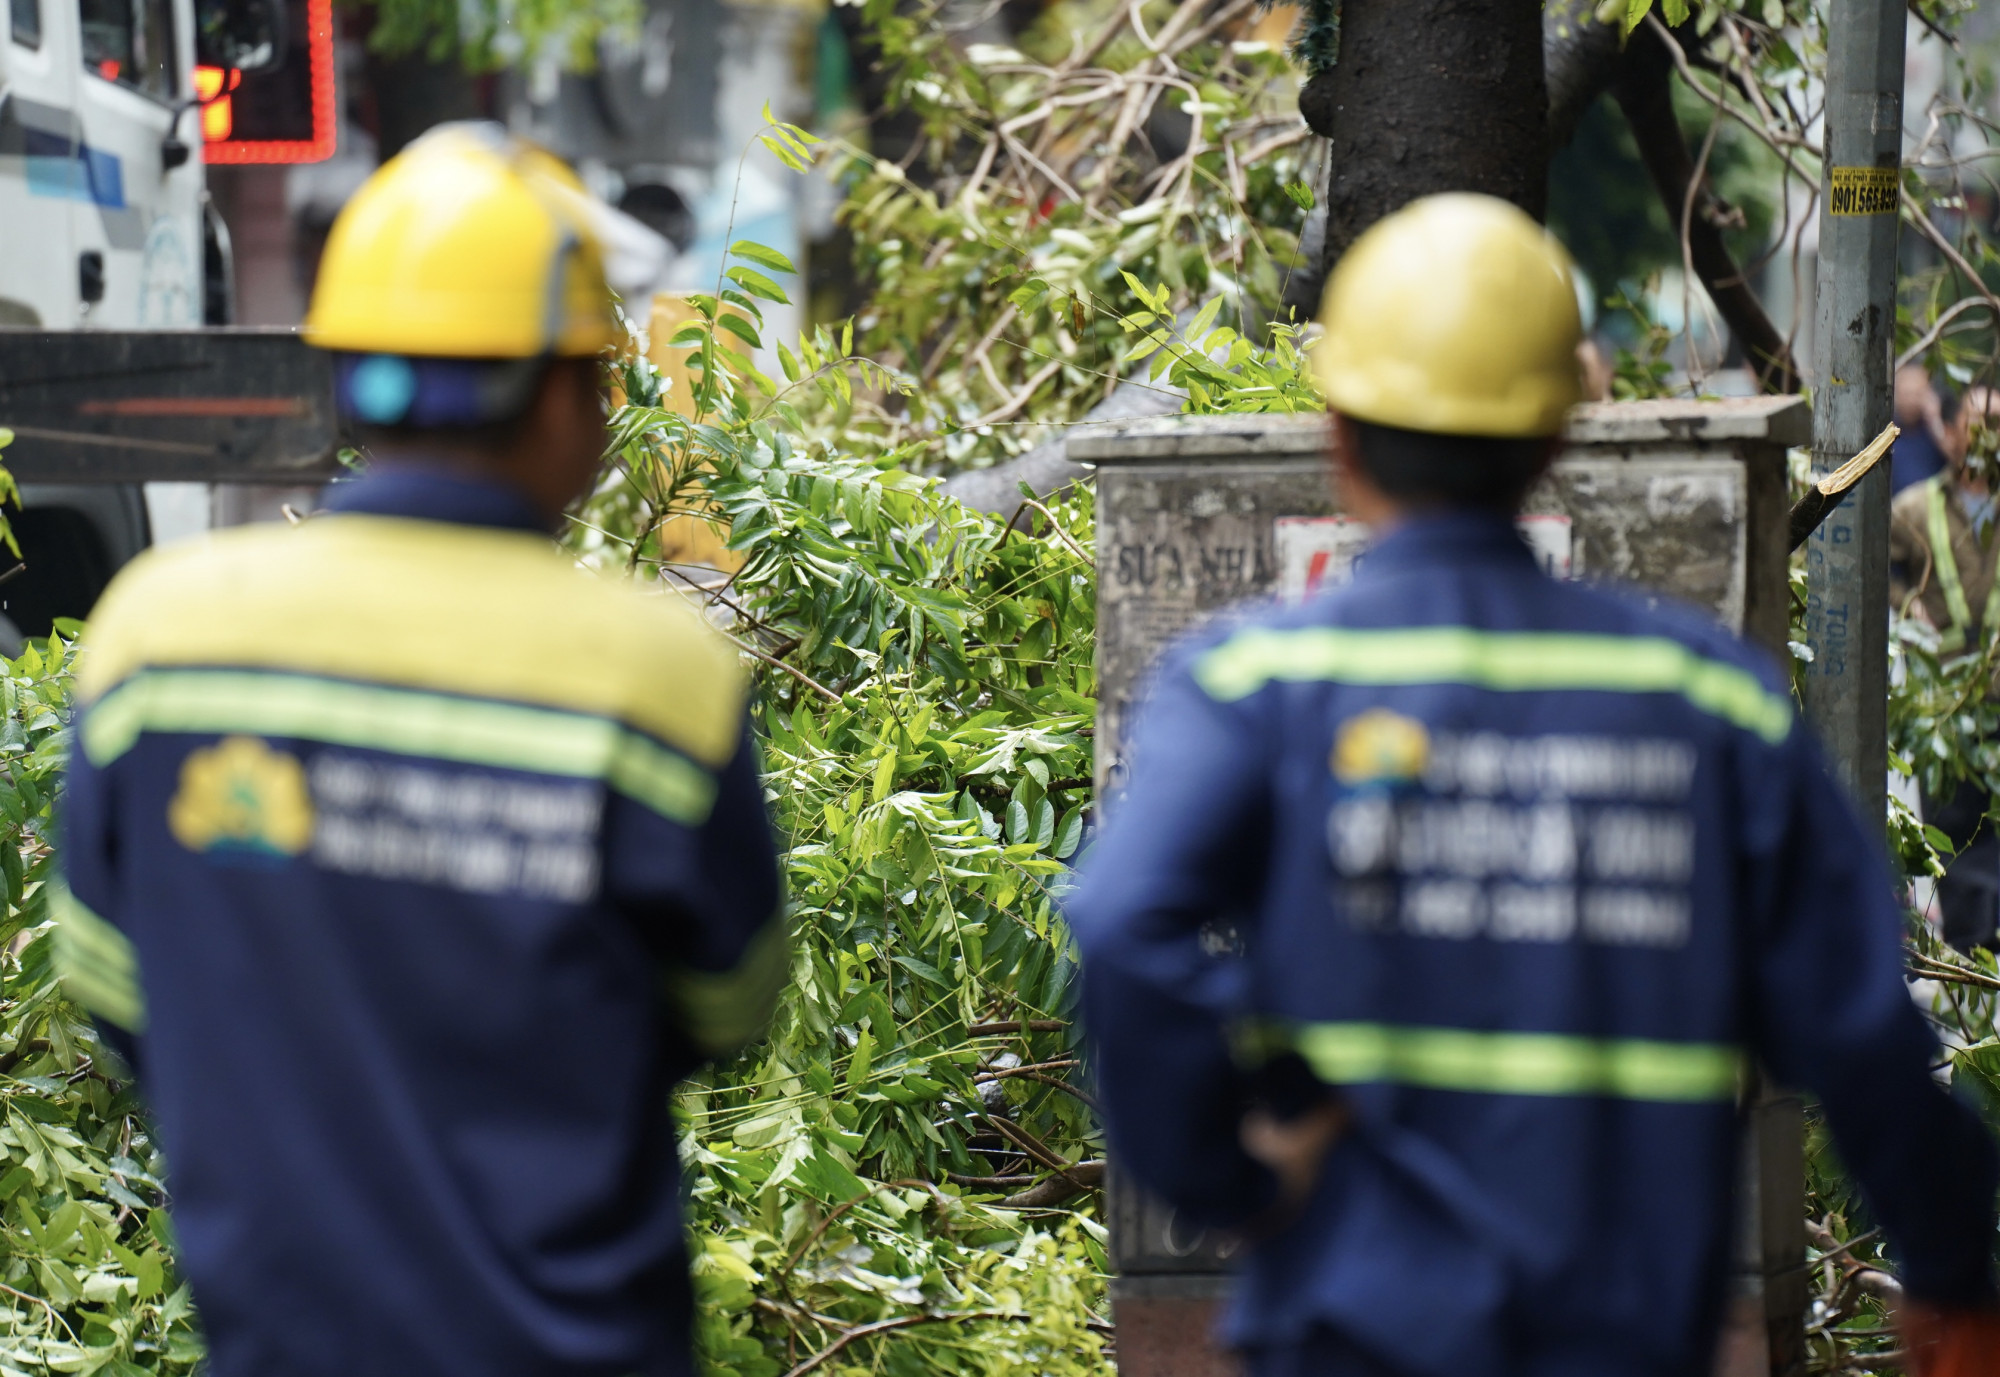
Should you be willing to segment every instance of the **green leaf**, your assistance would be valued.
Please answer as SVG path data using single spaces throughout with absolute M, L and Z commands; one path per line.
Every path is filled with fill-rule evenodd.
M 1067 859 L 1074 854 L 1081 841 L 1083 830 L 1083 814 L 1081 809 L 1072 809 L 1065 814 L 1055 834 L 1053 853 L 1058 859 Z
M 1282 189 L 1285 195 L 1302 209 L 1309 212 L 1315 208 L 1316 198 L 1310 185 L 1302 181 L 1296 181 L 1285 185 Z
M 1191 341 L 1200 339 L 1211 327 L 1223 303 L 1221 295 L 1211 297 L 1199 310 L 1188 326 L 1183 337 Z
M 1049 288 L 1046 282 L 1035 279 L 1016 288 L 1008 294 L 1008 301 L 1022 311 L 1029 311 L 1048 294 Z
M 810 170 L 810 164 L 787 145 L 771 135 L 766 134 L 758 136 L 758 141 L 786 167 L 796 172 L 805 173 Z
M 822 1149 L 813 1153 L 799 1168 L 797 1178 L 813 1195 L 824 1201 L 844 1204 L 867 1196 L 871 1189 L 852 1170 L 829 1153 Z
M 137 1299 L 144 1301 L 163 1292 L 165 1278 L 165 1260 L 159 1253 L 151 1251 L 138 1253 L 113 1243 L 109 1249 L 137 1283 Z
M 774 271 L 787 274 L 796 274 L 796 269 L 788 258 L 780 252 L 752 240 L 738 240 L 730 246 L 729 253 Z
M 851 1089 L 857 1089 L 866 1084 L 871 1067 L 874 1042 L 872 1030 L 864 1029 L 860 1032 L 850 1059 L 845 1082 Z
M 1044 798 L 1035 807 L 1033 817 L 1035 845 L 1041 849 L 1048 849 L 1054 841 L 1056 824 L 1056 812 L 1051 802 Z
M 718 318 L 717 324 L 720 328 L 735 336 L 754 348 L 759 348 L 762 344 L 761 338 L 750 322 L 742 316 L 732 313 L 726 313 Z
M 1030 816 L 1024 804 L 1017 799 L 1009 803 L 1006 810 L 1005 834 L 1010 844 L 1018 845 L 1030 842 L 1033 832 Z
M 892 958 L 894 963 L 912 972 L 928 982 L 941 988 L 950 988 L 952 984 L 936 967 L 916 957 L 900 954 Z
M 752 296 L 780 304 L 789 304 L 789 300 L 781 288 L 774 281 L 753 269 L 742 266 L 733 266 L 726 271 L 725 276 L 734 281 Z M 724 317 L 725 325 L 728 317 Z

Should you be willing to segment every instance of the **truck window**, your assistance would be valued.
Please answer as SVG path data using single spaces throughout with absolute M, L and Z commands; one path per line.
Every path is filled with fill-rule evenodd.
M 176 64 L 173 41 L 172 0 L 80 0 L 84 67 L 98 76 L 131 87 L 162 100 L 171 100 L 177 95 Z
M 11 39 L 16 44 L 29 49 L 39 49 L 41 41 L 41 21 L 40 0 L 10 0 L 9 6 Z

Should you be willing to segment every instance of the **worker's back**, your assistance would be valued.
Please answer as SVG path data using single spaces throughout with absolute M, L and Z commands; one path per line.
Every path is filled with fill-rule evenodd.
M 156 553 L 119 578 L 90 627 L 67 823 L 72 974 L 99 1013 L 136 1029 L 140 1075 L 172 1167 L 175 1217 L 220 1377 L 292 1373 L 678 1372 L 686 1362 L 687 1297 L 668 1091 L 704 1054 L 753 1032 L 783 971 L 770 845 L 733 652 L 684 606 L 577 570 L 500 489 L 421 475 L 384 475 L 357 484 L 347 512 Z
M 1193 1218 L 1238 1225 L 1259 1209 L 1267 1184 L 1236 1145 L 1226 1100 L 1247 1085 L 1190 1027 L 1236 1024 L 1239 1048 L 1291 1049 L 1354 1115 L 1301 1217 L 1248 1252 L 1232 1333 L 1250 1351 L 1294 1346 L 1320 1327 L 1351 1343 L 1356 1372 L 1592 1374 L 1693 1373 L 1707 1369 L 1726 1275 L 1738 1100 L 1753 1053 L 1789 1081 L 1820 1089 L 1838 1122 L 1852 1094 L 1903 1098 L 1922 1078 L 1930 1038 L 1903 990 L 1888 875 L 1818 767 L 1775 668 L 1699 616 L 1543 576 L 1503 515 L 1465 513 L 1416 519 L 1367 554 L 1348 588 L 1206 634 L 1170 661 L 1142 718 L 1130 780 L 1074 909 L 1085 949 L 1086 994 L 1118 1160 Z M 1205 955 L 1195 927 L 1212 914 L 1233 915 L 1245 955 L 1233 975 Z M 1965 1135 L 1939 1134 L 1943 1172 Z M 1804 857 L 1809 836 L 1842 843 Z M 1202 1011 L 1183 1028 L 1175 1004 Z

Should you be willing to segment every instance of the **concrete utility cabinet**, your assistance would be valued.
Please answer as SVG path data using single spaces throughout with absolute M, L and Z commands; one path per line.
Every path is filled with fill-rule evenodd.
M 1098 468 L 1098 786 L 1104 806 L 1115 809 L 1124 780 L 1124 729 L 1153 659 L 1180 631 L 1250 598 L 1300 598 L 1327 580 L 1343 579 L 1368 532 L 1343 516 L 1324 458 L 1330 434 L 1323 416 L 1160 417 L 1073 435 L 1068 457 Z M 1585 404 L 1571 413 L 1565 452 L 1528 502 L 1521 528 L 1547 569 L 1559 576 L 1635 583 L 1711 611 L 1719 620 L 1783 655 L 1788 622 L 1786 449 L 1810 441 L 1811 411 L 1800 397 Z M 1235 1368 L 1206 1338 L 1226 1286 L 1228 1244 L 1177 1225 L 1170 1210 L 1118 1179 L 1114 1160 L 1107 1201 L 1116 1271 L 1113 1295 L 1121 1373 L 1128 1377 L 1216 1377 Z M 1788 1377 L 1803 1372 L 1804 1252 L 1800 1118 L 1797 1100 L 1766 1092 L 1751 1111 L 1739 1284 L 1717 1371 L 1727 1377 Z

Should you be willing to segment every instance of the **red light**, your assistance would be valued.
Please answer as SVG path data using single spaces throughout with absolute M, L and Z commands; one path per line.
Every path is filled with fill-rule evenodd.
M 310 139 L 234 139 L 234 120 L 228 93 L 237 89 L 243 74 L 231 69 L 226 85 L 219 69 L 197 69 L 197 94 L 203 93 L 203 71 L 215 72 L 216 100 L 203 95 L 204 160 L 211 164 L 282 164 L 318 162 L 334 155 L 337 132 L 335 93 L 332 0 L 309 0 L 307 26 L 312 134 Z M 220 122 L 220 133 L 213 132 L 212 119 Z
M 101 61 L 98 65 L 98 72 L 105 80 L 114 81 L 118 79 L 121 69 L 121 64 L 117 60 L 107 59 Z
M 198 66 L 194 72 L 195 93 L 201 108 L 201 125 L 204 142 L 210 144 L 220 143 L 230 138 L 234 123 L 232 103 L 228 93 L 235 90 L 241 83 L 242 73 L 235 69 Z

